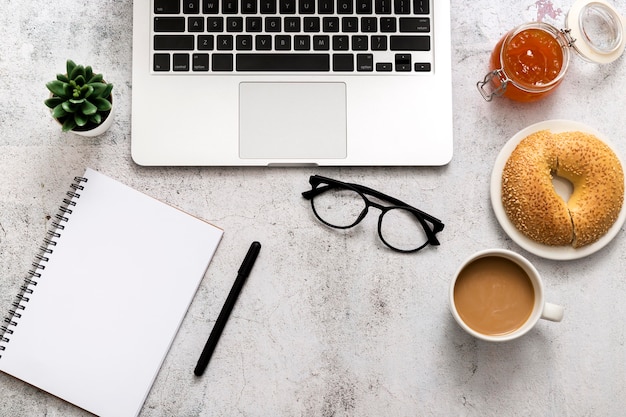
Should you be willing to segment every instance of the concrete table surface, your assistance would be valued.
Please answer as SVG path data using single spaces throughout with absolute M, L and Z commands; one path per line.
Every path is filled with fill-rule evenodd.
M 572 261 L 546 260 L 523 250 L 504 233 L 491 210 L 489 180 L 495 159 L 506 141 L 523 127 L 548 119 L 570 119 L 588 124 L 610 137 L 620 155 L 626 155 L 626 58 L 601 67 L 573 56 L 566 78 L 555 95 L 532 105 L 500 100 L 487 104 L 474 86 L 485 75 L 490 52 L 503 33 L 522 23 L 542 20 L 562 28 L 570 0 L 451 1 L 453 30 L 454 158 L 446 167 L 358 168 L 143 168 L 130 159 L 131 45 L 132 1 L 59 1 L 3 0 L 0 7 L 0 309 L 7 312 L 71 179 L 89 166 L 154 197 L 203 218 L 226 230 L 222 241 L 141 412 L 142 417 L 179 416 L 619 416 L 626 411 L 626 240 L 622 230 L 612 242 L 596 254 Z M 492 247 L 512 249 L 529 258 L 544 277 L 548 301 L 566 306 L 562 323 L 540 322 L 528 335 L 507 344 L 487 344 L 465 334 L 453 321 L 447 305 L 448 283 L 461 261 L 475 251 Z M 441 218 L 447 227 L 439 234 L 442 244 L 411 255 L 392 253 L 377 240 L 375 215 L 350 232 L 337 232 L 320 226 L 300 193 L 308 188 L 308 177 L 316 173 L 377 188 Z M 62 71 L 67 58 L 92 66 L 115 84 L 117 112 L 114 126 L 103 137 L 88 139 L 60 132 L 44 106 L 45 83 Z M 0 374 L 0 416 L 84 416 L 85 412 L 5 374 Z M 255 239 L 264 247 L 203 378 L 196 378 L 192 371 L 248 246 Z M 626 4 L 614 0 L 621 13 L 626 15 Z M 110 327 L 111 343 L 115 343 L 115 326 Z M 124 213 L 111 213 L 110 222 Z

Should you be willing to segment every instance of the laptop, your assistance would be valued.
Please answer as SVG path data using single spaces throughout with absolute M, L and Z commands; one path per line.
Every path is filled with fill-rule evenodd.
M 136 164 L 147 166 L 433 166 L 448 164 L 453 154 L 451 71 L 450 3 L 437 0 L 143 0 L 133 2 L 132 122 L 131 155 Z

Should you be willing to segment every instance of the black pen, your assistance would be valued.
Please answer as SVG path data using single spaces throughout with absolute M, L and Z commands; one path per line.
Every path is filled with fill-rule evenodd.
M 204 372 L 207 366 L 218 341 L 245 281 L 251 270 L 259 253 L 261 246 L 260 242 L 254 241 L 251 245 L 246 255 L 240 268 L 239 268 L 237 277 L 211 332 L 194 370 L 195 376 L 201 376 Z

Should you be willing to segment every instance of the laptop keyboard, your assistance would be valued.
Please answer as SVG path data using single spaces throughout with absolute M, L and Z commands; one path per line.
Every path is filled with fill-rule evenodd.
M 153 0 L 152 39 L 152 68 L 155 73 L 199 74 L 286 73 L 324 73 L 409 74 L 431 72 L 433 62 L 432 39 L 432 14 L 429 0 Z

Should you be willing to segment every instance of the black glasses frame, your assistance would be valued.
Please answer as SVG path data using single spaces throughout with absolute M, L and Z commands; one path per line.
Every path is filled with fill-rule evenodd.
M 378 233 L 379 237 L 384 244 L 394 251 L 408 253 L 415 252 L 423 248 L 429 244 L 436 246 L 441 245 L 435 234 L 443 230 L 444 224 L 439 219 L 401 201 L 395 198 L 365 186 L 352 183 L 348 183 L 317 175 L 313 175 L 308 179 L 312 189 L 301 193 L 304 198 L 310 200 L 313 211 L 317 218 L 323 223 L 330 227 L 338 229 L 346 229 L 354 227 L 364 219 L 368 213 L 370 207 L 374 207 L 381 210 L 378 222 Z M 329 223 L 322 218 L 317 212 L 313 201 L 315 196 L 319 195 L 331 189 L 346 189 L 351 190 L 359 194 L 363 199 L 365 203 L 365 207 L 355 221 L 351 225 L 345 226 L 337 226 Z M 385 214 L 390 210 L 399 208 L 408 211 L 414 215 L 423 228 L 427 237 L 427 241 L 422 245 L 414 249 L 406 250 L 397 248 L 388 243 L 384 238 L 382 234 L 382 221 Z M 385 206 L 372 201 L 365 196 L 371 196 L 379 200 L 394 204 L 390 206 Z

